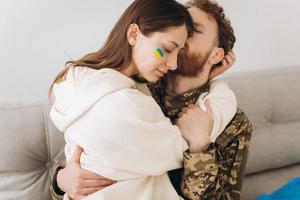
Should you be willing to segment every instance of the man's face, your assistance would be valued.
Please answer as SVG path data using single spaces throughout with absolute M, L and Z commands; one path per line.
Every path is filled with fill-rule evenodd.
M 200 72 L 204 70 L 204 67 L 209 67 L 208 72 L 212 66 L 206 65 L 209 58 L 214 47 L 216 47 L 216 43 L 218 29 L 216 21 L 212 16 L 196 7 L 193 7 L 188 9 L 194 21 L 195 31 L 192 37 L 187 40 L 186 47 L 183 51 L 179 53 L 178 58 L 178 68 L 174 73 L 189 77 L 193 77 L 197 76 Z

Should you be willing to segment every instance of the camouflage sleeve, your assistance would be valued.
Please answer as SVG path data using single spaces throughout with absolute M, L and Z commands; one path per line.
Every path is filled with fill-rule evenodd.
M 250 141 L 251 139 L 253 129 L 250 121 L 244 112 L 240 109 L 238 109 L 236 114 L 232 121 L 228 125 L 224 131 L 221 135 L 216 141 L 217 149 L 218 154 L 217 157 L 219 163 L 218 186 L 216 193 L 216 199 L 224 199 L 233 200 L 240 199 L 241 190 L 245 174 L 245 170 L 248 157 Z
M 184 170 L 182 179 L 181 184 L 181 192 L 182 196 L 186 199 L 214 199 L 210 197 L 206 194 L 213 195 L 216 187 L 216 181 L 218 173 L 218 168 L 216 158 L 216 150 L 211 143 L 208 148 L 204 151 L 200 153 L 194 153 L 194 154 L 189 151 L 184 152 Z
M 240 199 L 240 193 L 244 176 L 252 130 L 252 126 L 248 118 L 242 110 L 238 109 L 236 115 L 217 139 L 215 143 L 210 145 L 204 152 L 197 154 L 191 154 L 188 150 L 184 155 L 184 172 L 181 184 L 182 193 L 185 199 L 221 199 L 228 200 L 235 199 Z
M 65 161 L 56 161 L 57 166 L 56 166 L 53 176 L 51 180 L 50 190 L 52 198 L 52 200 L 63 200 L 63 195 L 66 193 L 61 190 L 60 189 L 57 184 L 57 175 L 59 170 L 64 168 L 66 165 Z

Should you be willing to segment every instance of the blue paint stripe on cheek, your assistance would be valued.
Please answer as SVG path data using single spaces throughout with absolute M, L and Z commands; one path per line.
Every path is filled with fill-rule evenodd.
M 157 50 L 159 53 L 162 58 L 164 55 L 163 51 L 159 48 L 157 48 Z

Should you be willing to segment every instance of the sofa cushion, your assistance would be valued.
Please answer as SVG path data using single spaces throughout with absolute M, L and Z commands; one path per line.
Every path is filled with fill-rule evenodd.
M 33 106 L 0 106 L 0 130 L 1 136 L 0 145 L 1 149 L 0 154 L 0 193 L 2 199 L 50 199 L 49 191 L 49 187 L 44 187 L 50 184 L 49 182 L 54 160 L 63 157 L 63 144 L 64 146 L 63 134 L 59 133 L 50 121 L 49 118 L 49 106 L 45 105 L 35 105 Z

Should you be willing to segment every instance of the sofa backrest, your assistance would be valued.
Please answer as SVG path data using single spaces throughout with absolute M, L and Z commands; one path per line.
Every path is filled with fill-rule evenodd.
M 240 72 L 229 76 L 226 79 L 230 86 L 234 91 L 238 100 L 238 106 L 244 110 L 252 122 L 254 129 L 250 146 L 250 152 L 246 172 L 248 174 L 269 169 L 277 168 L 300 162 L 300 66 L 295 67 L 286 67 L 274 68 L 257 71 Z

